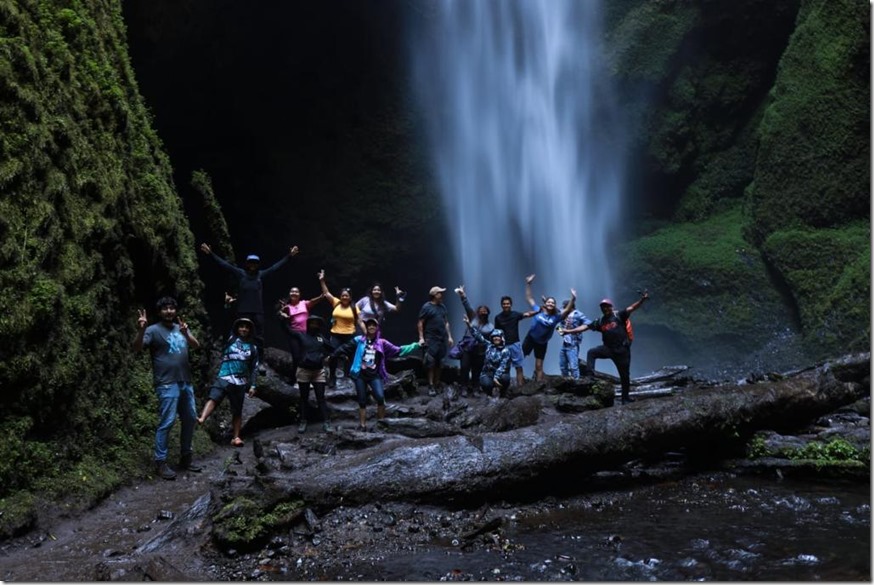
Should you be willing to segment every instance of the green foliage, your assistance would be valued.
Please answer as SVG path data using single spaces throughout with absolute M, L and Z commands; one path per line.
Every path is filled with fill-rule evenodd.
M 211 179 L 205 171 L 197 170 L 192 173 L 191 185 L 201 198 L 201 207 L 206 228 L 213 251 L 220 256 L 230 260 L 235 257 L 228 226 L 218 201 L 215 196 Z
M 759 129 L 760 141 L 754 181 L 748 192 L 753 221 L 751 235 L 757 243 L 762 243 L 775 231 L 788 229 L 836 227 L 870 215 L 870 5 L 852 0 L 810 0 L 803 2 L 796 29 L 781 60 L 777 79 L 771 92 L 771 100 Z
M 786 453 L 790 459 L 801 460 L 812 460 L 824 465 L 839 462 L 853 461 L 870 465 L 870 451 L 858 449 L 843 439 L 835 438 L 828 442 L 818 441 L 812 441 L 802 448 Z
M 195 331 L 204 327 L 193 240 L 172 181 L 172 169 L 152 128 L 127 55 L 125 32 L 118 3 L 52 2 L 41 0 L 0 0 L 0 88 L 5 96 L 0 104 L 0 284 L 0 410 L 7 439 L 0 446 L 0 498 L 17 506 L 38 501 L 27 496 L 28 490 L 43 490 L 47 495 L 76 497 L 87 506 L 119 484 L 132 469 L 141 468 L 154 436 L 155 408 L 147 356 L 136 356 L 129 347 L 135 332 L 137 307 L 146 307 L 152 316 L 154 299 L 166 293 L 178 296 Z M 204 358 L 196 356 L 195 370 L 199 372 Z M 13 515 L 3 504 L 3 518 Z
M 262 543 L 276 530 L 290 524 L 297 515 L 303 510 L 304 502 L 297 500 L 279 503 L 270 510 L 263 510 L 256 502 L 244 497 L 238 497 L 228 504 L 213 517 L 214 526 L 213 533 L 215 537 L 223 547 L 241 550 L 250 550 L 256 548 Z
M 742 236 L 743 218 L 739 204 L 703 222 L 668 225 L 623 247 L 623 255 L 628 272 L 651 289 L 658 291 L 660 302 L 649 307 L 647 312 L 635 313 L 635 323 L 654 325 L 668 329 L 676 336 L 709 346 L 719 339 L 748 346 L 767 336 L 787 319 L 779 297 L 767 280 L 763 260 Z
M 784 278 L 795 300 L 810 349 L 817 356 L 824 357 L 845 351 L 860 351 L 870 349 L 871 241 L 870 223 L 860 221 L 846 227 L 834 229 L 796 229 L 779 231 L 770 235 L 763 245 L 764 253 L 768 261 Z

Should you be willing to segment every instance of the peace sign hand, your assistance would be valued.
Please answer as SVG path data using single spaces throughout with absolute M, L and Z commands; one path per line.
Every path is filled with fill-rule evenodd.
M 145 329 L 148 323 L 146 312 L 144 309 L 138 309 L 138 316 L 137 325 L 139 329 Z

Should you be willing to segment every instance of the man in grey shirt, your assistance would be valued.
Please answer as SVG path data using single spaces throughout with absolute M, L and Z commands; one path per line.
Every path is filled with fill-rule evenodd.
M 166 464 L 169 432 L 178 414 L 181 420 L 181 440 L 179 469 L 194 472 L 202 471 L 200 467 L 192 464 L 192 439 L 197 417 L 188 356 L 188 347 L 197 348 L 201 345 L 192 335 L 186 323 L 177 316 L 177 302 L 171 297 L 163 297 L 155 304 L 159 314 L 159 322 L 147 327 L 148 322 L 145 310 L 140 310 L 137 323 L 139 331 L 133 342 L 133 349 L 138 352 L 148 347 L 152 358 L 153 378 L 159 405 L 159 423 L 156 431 L 154 455 L 156 473 L 165 480 L 175 479 L 177 473 Z

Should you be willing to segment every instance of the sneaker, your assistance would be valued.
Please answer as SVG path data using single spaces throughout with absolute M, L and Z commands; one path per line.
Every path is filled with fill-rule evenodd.
M 155 470 L 158 476 L 166 480 L 175 480 L 177 474 L 167 465 L 166 461 L 155 461 Z
M 303 421 L 299 423 L 298 429 L 298 433 L 302 434 L 306 431 L 307 425 L 307 421 Z
M 428 389 L 428 395 L 432 397 L 436 396 L 437 395 L 437 391 L 435 390 L 433 386 L 429 386 Z
M 191 472 L 202 472 L 202 467 L 198 465 L 192 463 L 192 455 L 188 454 L 181 457 L 177 468 L 181 470 L 185 470 Z
M 329 423 L 325 422 L 324 422 L 322 426 L 324 432 L 330 432 L 332 429 Z

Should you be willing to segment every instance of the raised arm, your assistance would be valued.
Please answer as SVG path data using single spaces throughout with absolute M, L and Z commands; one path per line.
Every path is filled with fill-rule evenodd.
M 395 286 L 396 300 L 396 304 L 393 306 L 387 303 L 386 302 L 387 311 L 394 311 L 396 312 L 400 310 L 402 304 L 406 298 L 406 292 L 401 289 L 397 286 Z
M 572 288 L 570 289 L 571 297 L 569 302 L 562 312 L 561 317 L 562 320 L 566 319 L 569 314 L 575 309 L 576 290 Z
M 463 319 L 466 325 L 468 330 L 477 341 L 482 344 L 487 346 L 489 342 L 482 334 L 478 327 L 471 327 L 470 317 L 464 315 Z
M 525 293 L 526 299 L 529 304 L 532 308 L 537 306 L 532 293 L 531 284 L 535 278 L 535 274 L 531 274 L 525 278 Z
M 273 265 L 268 268 L 261 271 L 260 274 L 263 277 L 269 274 L 274 272 L 279 269 L 287 263 L 292 257 L 297 255 L 299 251 L 296 245 L 289 249 L 289 253 L 278 261 Z
M 138 310 L 138 316 L 137 325 L 138 331 L 132 343 L 133 350 L 138 352 L 142 351 L 144 346 L 143 339 L 144 341 L 144 333 L 148 323 L 145 309 Z
M 649 294 L 647 290 L 644 290 L 640 298 L 634 303 L 626 308 L 626 310 L 629 314 L 634 312 L 649 298 Z
M 335 298 L 330 292 L 325 281 L 325 272 L 322 268 L 317 275 L 318 277 L 323 297 L 328 299 L 332 306 L 335 302 Z
M 461 300 L 466 315 L 469 319 L 473 319 L 476 314 L 474 310 L 470 304 L 464 289 L 464 285 L 462 284 L 457 287 L 455 291 L 459 296 Z
M 178 320 L 180 332 L 185 338 L 190 346 L 195 349 L 199 348 L 200 344 L 198 340 L 194 337 L 189 328 L 187 323 L 179 316 Z
M 230 263 L 213 252 L 208 244 L 202 243 L 200 248 L 202 252 L 213 258 L 222 268 L 239 276 L 245 275 L 245 270 Z

